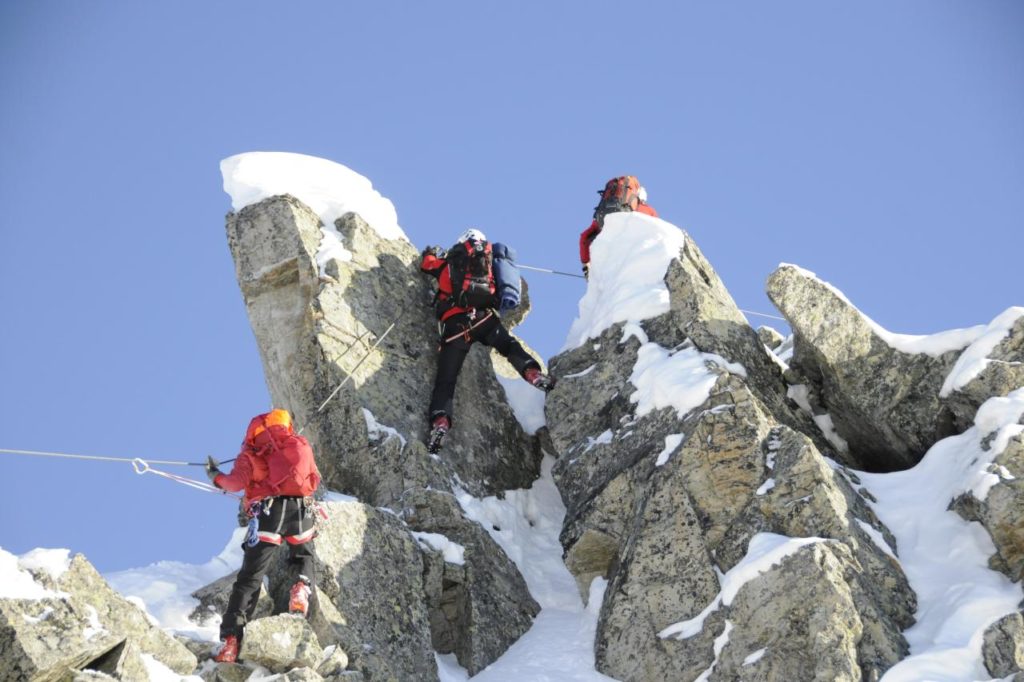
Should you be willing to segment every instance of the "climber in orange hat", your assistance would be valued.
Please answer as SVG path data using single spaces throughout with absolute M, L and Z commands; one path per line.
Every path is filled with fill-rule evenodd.
M 298 569 L 298 579 L 291 588 L 289 609 L 291 613 L 308 614 L 314 579 L 313 539 L 316 533 L 314 522 L 315 503 L 312 497 L 321 480 L 312 450 L 307 440 L 294 432 L 290 415 L 286 410 L 274 409 L 251 420 L 232 471 L 227 474 L 220 472 L 212 456 L 206 465 L 207 473 L 214 485 L 228 491 L 245 491 L 244 504 L 251 519 L 244 546 L 243 564 L 237 575 L 221 624 L 220 633 L 223 646 L 215 658 L 217 662 L 236 662 L 245 625 L 255 612 L 260 585 L 274 555 L 283 541 L 289 545 L 290 563 Z

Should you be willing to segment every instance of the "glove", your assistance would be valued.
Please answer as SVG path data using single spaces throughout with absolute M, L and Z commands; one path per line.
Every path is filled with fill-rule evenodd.
M 445 252 L 443 248 L 439 246 L 429 246 L 423 251 L 422 255 L 425 256 L 430 255 L 439 258 L 445 258 Z
M 589 264 L 583 264 L 582 267 L 582 271 L 585 279 L 589 279 Z
M 513 298 L 509 297 L 502 297 L 499 306 L 499 312 L 503 313 L 508 311 L 514 309 L 518 304 Z
M 218 475 L 222 473 L 219 469 L 216 461 L 211 457 L 213 456 L 208 456 L 208 460 L 205 466 L 206 472 L 212 483 Z

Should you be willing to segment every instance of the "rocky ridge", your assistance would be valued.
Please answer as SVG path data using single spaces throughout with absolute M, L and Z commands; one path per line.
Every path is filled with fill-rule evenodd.
M 877 680 L 910 652 L 904 632 L 913 623 L 918 600 L 900 563 L 901 548 L 877 515 L 855 469 L 906 468 L 943 437 L 967 429 L 984 402 L 1022 387 L 1022 317 L 1011 311 L 985 329 L 938 355 L 898 350 L 839 293 L 798 268 L 783 267 L 769 280 L 769 293 L 794 329 L 793 338 L 751 329 L 695 242 L 689 236 L 664 270 L 668 307 L 653 318 L 616 323 L 549 362 L 560 384 L 547 398 L 547 428 L 532 437 L 518 423 L 494 374 L 508 370 L 478 347 L 468 357 L 457 397 L 458 424 L 441 458 L 428 455 L 421 443 L 435 357 L 427 280 L 417 272 L 418 250 L 404 239 L 387 239 L 353 212 L 334 222 L 349 256 L 317 262 L 324 227 L 318 214 L 293 196 L 273 196 L 228 215 L 228 239 L 274 403 L 292 410 L 312 442 L 329 487 L 359 499 L 329 502 L 317 543 L 316 595 L 309 621 L 284 614 L 293 577 L 283 552 L 272 569 L 257 617 L 247 629 L 241 665 L 214 665 L 209 644 L 168 636 L 106 584 L 81 556 L 59 577 L 33 569 L 42 599 L 0 599 L 0 663 L 32 679 L 152 679 L 153 663 L 208 680 L 243 680 L 278 673 L 282 679 L 438 680 L 435 652 L 452 653 L 470 675 L 482 671 L 530 629 L 540 609 L 516 565 L 457 501 L 464 492 L 480 497 L 531 486 L 543 452 L 556 458 L 553 475 L 566 508 L 561 537 L 565 562 L 586 600 L 595 576 L 607 579 L 594 645 L 597 669 L 620 680 Z M 995 547 L 990 566 L 1019 583 L 1024 566 L 1022 434 L 1004 429 L 984 440 L 993 450 L 990 486 L 949 500 L 951 510 L 984 526 Z M 1023 675 L 1021 614 L 1010 614 L 987 628 L 983 662 L 991 676 Z M 649 375 L 683 367 L 687 404 L 660 401 Z M 231 575 L 198 591 L 197 623 L 222 609 Z M 954 383 L 951 378 L 970 360 L 979 371 Z

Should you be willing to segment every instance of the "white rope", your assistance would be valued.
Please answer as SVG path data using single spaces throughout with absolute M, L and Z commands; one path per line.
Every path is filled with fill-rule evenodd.
M 137 458 L 124 458 L 104 456 L 93 456 L 53 452 L 24 450 L 0 449 L 0 453 L 28 455 L 88 460 L 129 462 L 142 461 Z M 179 461 L 155 460 L 150 460 L 156 464 L 191 466 L 202 466 L 202 463 L 195 463 Z
M 788 322 L 784 317 L 776 316 L 743 309 L 739 309 L 741 312 L 757 316 Z

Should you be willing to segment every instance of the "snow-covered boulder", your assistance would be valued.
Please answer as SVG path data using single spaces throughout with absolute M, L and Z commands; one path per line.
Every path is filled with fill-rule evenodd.
M 196 666 L 197 658 L 171 636 L 152 623 L 144 611 L 111 589 L 90 563 L 80 554 L 69 559 L 67 550 L 35 550 L 19 559 L 0 549 L 0 668 L 12 679 L 61 679 L 83 670 L 91 670 L 121 679 L 149 680 L 151 668 L 169 668 L 180 675 L 190 674 Z
M 992 395 L 1004 395 L 1024 383 L 1023 322 L 1024 308 L 1011 308 L 989 324 L 927 336 L 910 336 L 888 332 L 857 309 L 841 292 L 804 269 L 783 264 L 768 278 L 767 293 L 789 322 L 794 332 L 795 346 L 788 378 L 812 394 L 806 399 L 828 413 L 839 437 L 848 444 L 851 459 L 861 467 L 885 472 L 914 466 L 935 442 L 968 428 L 978 407 Z
M 233 157 L 222 164 L 226 190 L 231 194 L 235 211 L 227 216 L 228 241 L 274 405 L 290 409 L 313 445 L 328 486 L 380 505 L 396 504 L 396 497 L 412 485 L 447 489 L 456 474 L 473 493 L 481 495 L 528 486 L 539 471 L 539 454 L 510 409 L 487 349 L 473 348 L 463 368 L 456 397 L 454 427 L 445 443 L 444 459 L 433 458 L 417 444 L 424 439 L 428 423 L 426 413 L 436 368 L 437 327 L 431 306 L 432 281 L 418 271 L 419 253 L 397 225 L 391 204 L 374 192 L 366 180 L 337 164 L 295 155 L 252 155 Z M 352 379 L 318 412 L 324 402 L 349 375 Z M 333 185 L 319 178 L 319 171 L 337 175 Z M 438 235 L 443 244 L 451 235 Z
M 866 675 L 881 674 L 909 650 L 900 630 L 912 623 L 915 599 L 894 554 L 892 537 L 846 478 L 825 460 L 816 444 L 828 442 L 819 427 L 787 400 L 781 368 L 740 314 L 711 267 L 688 237 L 678 242 L 667 222 L 629 217 L 629 230 L 613 233 L 615 249 L 594 242 L 591 280 L 567 349 L 550 363 L 560 382 L 546 402 L 551 445 L 559 452 L 554 474 L 567 509 L 562 535 L 566 563 L 583 595 L 594 576 L 608 577 L 595 643 L 598 669 L 621 680 L 694 679 L 712 668 L 728 627 L 724 610 L 712 612 L 687 638 L 661 636 L 663 629 L 708 610 L 723 590 L 722 575 L 747 564 L 754 539 L 767 533 L 786 538 L 819 537 L 836 544 L 835 571 L 820 577 L 864 626 L 850 631 L 844 618 L 822 623 L 821 641 L 845 642 L 829 672 L 866 669 Z M 602 269 L 624 253 L 648 262 L 641 272 Z M 801 611 L 785 589 L 771 592 L 776 614 Z M 748 640 L 772 640 L 768 619 L 752 624 L 743 636 Z M 814 677 L 813 656 L 791 664 L 798 680 Z M 606 314 L 628 292 L 620 316 Z

